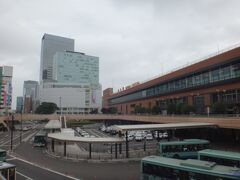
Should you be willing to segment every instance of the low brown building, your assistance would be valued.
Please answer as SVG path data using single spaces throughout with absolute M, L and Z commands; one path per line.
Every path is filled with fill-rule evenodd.
M 103 108 L 116 107 L 118 113 L 125 114 L 131 114 L 135 112 L 135 106 L 142 107 L 146 109 L 151 109 L 155 106 L 159 107 L 161 111 L 166 113 L 170 104 L 178 105 L 179 104 L 186 105 L 194 107 L 196 113 L 207 113 L 212 111 L 212 105 L 218 103 L 222 103 L 226 105 L 228 113 L 239 113 L 240 95 L 240 47 L 230 50 L 204 60 L 183 68 L 162 76 L 126 89 L 116 93 L 110 93 L 103 95 Z

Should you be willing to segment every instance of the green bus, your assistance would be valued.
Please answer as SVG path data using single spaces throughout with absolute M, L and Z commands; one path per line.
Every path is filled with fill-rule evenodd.
M 16 167 L 15 165 L 4 162 L 0 162 L 0 179 L 3 180 L 16 180 Z
M 169 157 L 179 159 L 187 159 L 191 158 L 193 159 L 197 159 L 198 155 L 197 152 L 201 150 L 209 148 L 209 143 L 211 143 L 207 140 L 199 139 L 184 139 L 186 140 L 178 141 L 174 141 L 160 142 L 158 152 L 159 150 L 159 155 L 165 157 Z
M 203 160 L 215 162 L 218 164 L 222 165 L 231 166 L 235 166 L 239 168 L 240 168 L 240 153 L 234 152 L 224 151 L 218 150 L 206 149 L 198 152 L 198 158 L 199 160 Z
M 47 133 L 44 131 L 39 131 L 39 132 L 35 134 L 33 142 L 33 146 L 36 147 L 45 147 L 47 143 L 47 139 L 46 141 L 47 137 Z
M 6 150 L 2 149 L 0 149 L 0 161 L 6 161 L 6 157 L 7 153 Z
M 240 169 L 235 167 L 226 166 L 220 165 L 215 164 L 217 163 L 207 161 L 203 161 L 194 159 L 183 160 L 163 157 L 159 156 L 149 156 L 141 159 L 141 180 L 225 180 L 240 179 Z

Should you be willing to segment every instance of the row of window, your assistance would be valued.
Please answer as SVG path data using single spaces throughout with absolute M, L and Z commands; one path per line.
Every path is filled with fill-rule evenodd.
M 165 83 L 160 84 L 154 87 L 127 95 L 120 97 L 112 99 L 108 102 L 111 104 L 123 103 L 127 101 L 129 101 L 141 99 L 147 97 L 166 94 L 167 93 L 185 89 L 213 83 L 230 79 L 232 79 L 240 77 L 240 63 L 238 62 L 223 67 L 219 67 L 216 69 L 205 71 L 201 73 L 191 75 L 191 76 L 184 77 L 180 79 Z
M 198 74 L 199 75 L 194 75 L 177 80 L 160 85 L 153 88 L 147 89 L 146 94 L 147 97 L 161 94 L 170 92 L 198 86 L 212 83 L 229 79 L 240 77 L 240 63 L 238 63 L 233 65 L 229 65 L 225 67 L 219 67 L 218 69 L 212 70 Z
M 162 153 L 171 153 L 182 152 L 186 152 L 199 151 L 205 149 L 206 149 L 210 146 L 207 144 L 194 144 L 190 145 L 167 145 L 162 147 Z

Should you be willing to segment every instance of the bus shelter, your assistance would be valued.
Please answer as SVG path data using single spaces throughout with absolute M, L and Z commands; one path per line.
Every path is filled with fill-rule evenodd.
M 125 140 L 121 138 L 114 138 L 108 137 L 104 138 L 96 137 L 84 137 L 72 136 L 67 134 L 61 133 L 49 133 L 47 137 L 51 139 L 51 148 L 53 153 L 54 151 L 54 141 L 56 140 L 62 142 L 63 142 L 63 153 L 65 157 L 67 153 L 66 146 L 67 146 L 67 142 L 84 143 L 88 143 L 89 147 L 89 159 L 91 159 L 92 148 L 92 144 L 95 143 L 110 143 L 115 144 L 115 157 L 117 160 L 118 154 L 118 144 L 119 146 L 119 153 L 121 153 L 121 145 Z
M 126 145 L 126 158 L 130 157 L 129 156 L 128 133 L 129 131 L 148 130 L 153 131 L 157 131 L 158 136 L 158 140 L 159 140 L 159 136 L 160 130 L 170 130 L 172 131 L 172 135 L 175 136 L 175 130 L 180 129 L 187 129 L 192 128 L 190 129 L 197 128 L 215 128 L 217 127 L 216 124 L 210 123 L 189 122 L 188 122 L 184 123 L 176 123 L 158 124 L 147 124 L 129 125 L 116 125 L 115 124 L 114 129 L 119 132 L 119 135 L 125 133 L 126 141 L 125 139 Z

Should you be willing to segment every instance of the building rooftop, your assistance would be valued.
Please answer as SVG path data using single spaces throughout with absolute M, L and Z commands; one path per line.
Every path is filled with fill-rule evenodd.
M 74 137 L 69 135 L 65 133 L 50 133 L 49 135 L 48 133 L 48 138 L 50 138 L 62 141 L 78 142 L 93 143 L 119 143 L 124 142 L 124 139 L 120 138 L 115 138 L 109 137 L 105 138 L 101 138 L 93 137 L 95 138 L 87 137 L 82 137 L 74 136 Z
M 216 150 L 210 149 L 204 149 L 206 150 L 202 150 L 197 153 L 201 154 L 204 155 L 204 154 L 214 157 L 224 157 L 226 159 L 231 159 L 238 160 L 236 159 L 240 160 L 240 153 L 227 151 Z
M 206 173 L 212 175 L 217 175 L 221 174 L 224 177 L 231 177 L 235 179 L 239 179 L 240 177 L 240 169 L 238 168 L 227 166 L 218 165 L 215 163 L 207 161 L 195 160 L 194 159 L 182 160 L 170 158 L 163 157 L 157 156 L 149 156 L 142 159 L 142 162 L 145 162 L 158 165 L 164 165 L 168 167 L 174 167 L 177 169 L 186 170 L 190 170 L 194 172 L 201 172 Z

